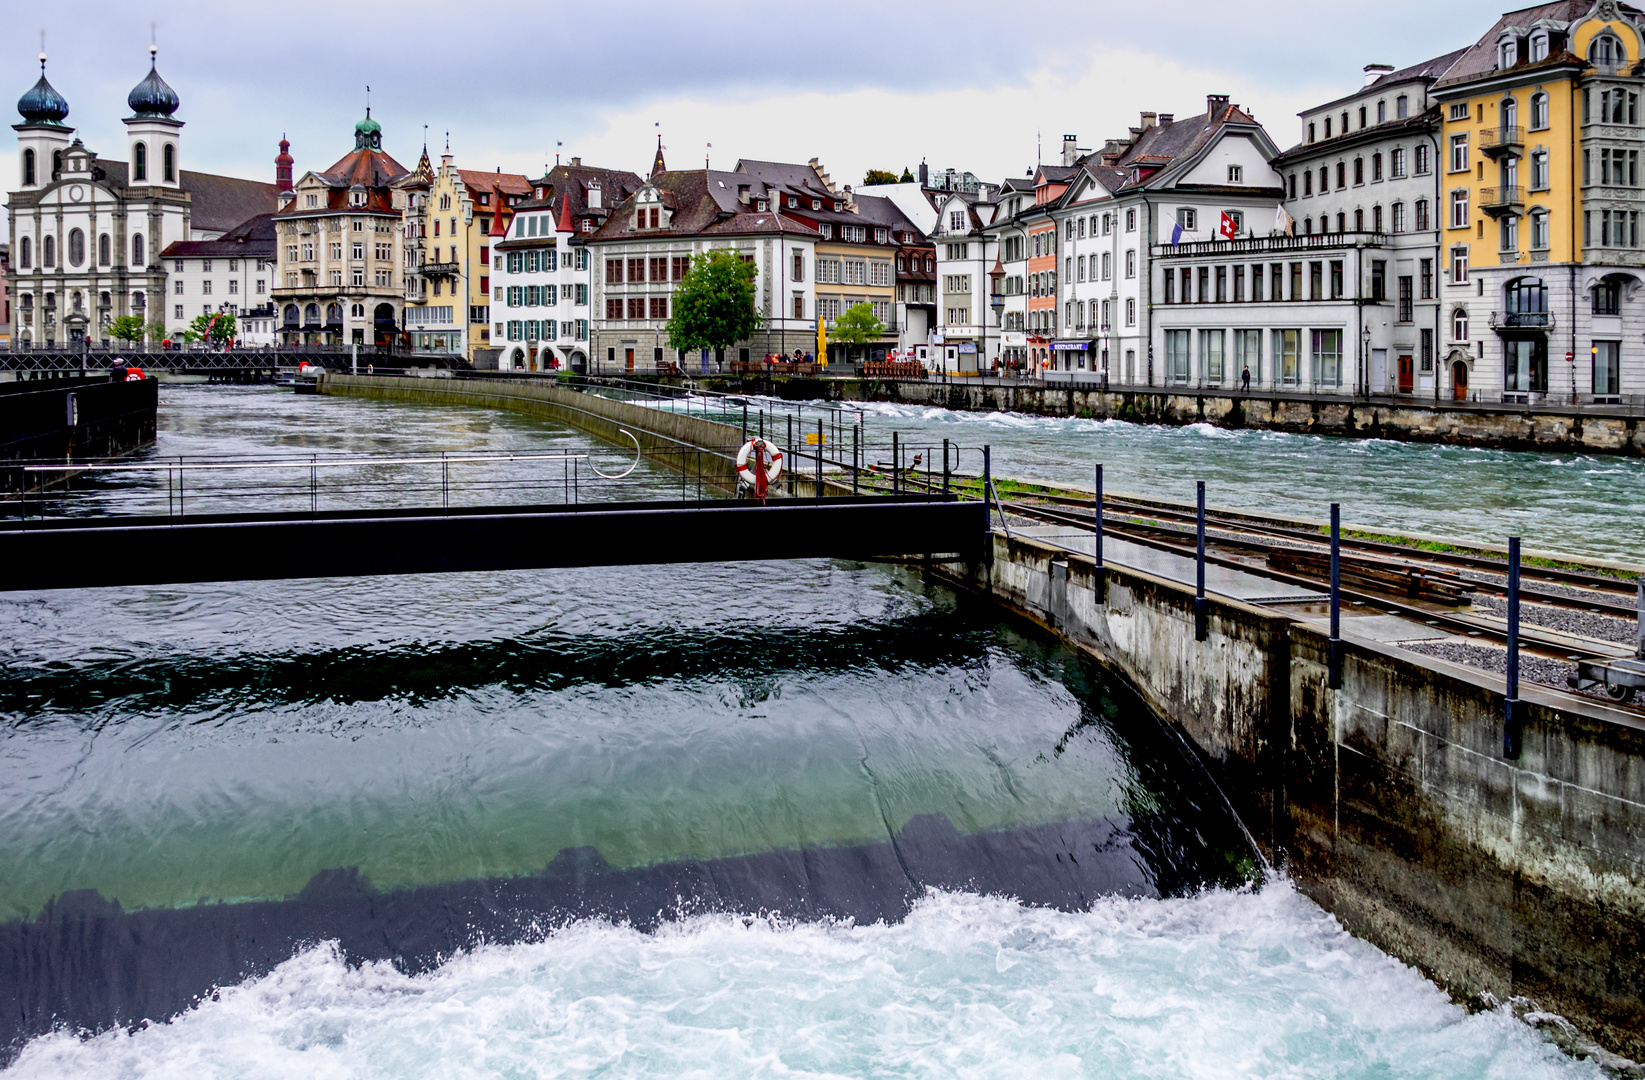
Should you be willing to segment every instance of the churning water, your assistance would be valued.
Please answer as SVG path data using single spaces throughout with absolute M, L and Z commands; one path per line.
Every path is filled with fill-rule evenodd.
M 883 567 L 810 561 L 5 594 L 0 609 L 0 1007 L 18 1076 L 242 1077 L 855 1076 L 1506 1077 L 1592 1075 L 1502 1013 L 1465 1014 L 1416 973 L 1353 938 L 1282 880 L 1264 880 L 1248 841 L 1195 761 L 1131 694 L 1089 663 L 976 605 Z M 581 441 L 519 416 L 230 390 L 166 390 L 159 454 L 528 448 Z M 635 489 L 665 492 L 671 479 L 641 471 Z

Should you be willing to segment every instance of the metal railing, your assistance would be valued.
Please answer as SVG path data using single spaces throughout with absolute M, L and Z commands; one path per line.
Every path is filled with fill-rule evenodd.
M 1523 145 L 1524 141 L 1524 129 L 1516 126 L 1506 126 L 1480 131 L 1478 138 L 1478 145 L 1481 150 L 1488 153 L 1494 150 L 1505 149 Z
M 1482 208 L 1496 208 L 1522 205 L 1524 201 L 1524 188 L 1516 186 L 1508 187 L 1480 188 L 1480 199 Z
M 1554 315 L 1550 312 L 1511 312 L 1494 310 L 1490 313 L 1489 324 L 1493 329 L 1510 329 L 1514 328 L 1533 329 L 1552 329 L 1555 325 Z

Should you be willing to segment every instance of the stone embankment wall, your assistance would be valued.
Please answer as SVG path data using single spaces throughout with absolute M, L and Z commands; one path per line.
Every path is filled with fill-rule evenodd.
M 445 377 L 362 375 L 325 374 L 319 377 L 319 393 L 416 404 L 463 405 L 503 409 L 541 417 L 591 434 L 618 447 L 633 447 L 623 431 L 631 432 L 647 457 L 688 474 L 700 472 L 704 483 L 726 491 L 735 488 L 734 458 L 741 441 L 740 429 L 700 417 L 647 407 L 565 388 L 547 380 L 533 382 L 462 380 Z
M 1200 750 L 1270 859 L 1354 933 L 1422 969 L 1461 1000 L 1524 997 L 1568 1019 L 1612 1051 L 1645 1060 L 1645 726 L 1628 711 L 1528 688 L 1521 757 L 1503 759 L 1503 685 L 1489 676 L 1368 641 L 1346 640 L 1341 690 L 1327 688 L 1328 641 L 1322 628 L 1237 601 L 1210 599 L 1207 641 L 1195 641 L 1193 590 L 1164 579 L 1113 566 L 1099 572 L 1091 558 L 1023 538 L 994 535 L 994 560 L 961 571 L 959 581 L 1057 633 L 1119 671 Z
M 1454 402 L 1332 400 L 1280 394 L 1245 395 L 1191 390 L 1077 389 L 1070 386 L 986 383 L 974 380 L 792 379 L 759 380 L 760 390 L 791 400 L 887 401 L 968 411 L 997 411 L 1175 425 L 1206 423 L 1228 428 L 1247 428 L 1298 433 L 1552 451 L 1571 450 L 1645 455 L 1645 414 L 1601 407 L 1577 411 Z M 747 389 L 750 382 L 712 379 L 700 380 L 703 387 Z
M 0 387 L 0 461 L 31 459 L 84 459 L 120 456 L 152 442 L 156 437 L 158 382 L 152 378 L 130 382 L 113 382 L 106 375 L 9 382 Z M 18 469 L 0 471 L 0 489 L 13 490 L 32 485 Z

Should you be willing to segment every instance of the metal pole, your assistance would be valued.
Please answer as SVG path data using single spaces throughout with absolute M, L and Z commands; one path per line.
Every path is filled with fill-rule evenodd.
M 1095 535 L 1094 556 L 1096 568 L 1100 570 L 1103 566 L 1103 528 L 1104 522 L 1103 465 L 1099 463 L 1095 467 L 1094 523 Z
M 894 495 L 900 493 L 900 448 L 898 432 L 893 431 L 892 438 L 893 461 L 892 466 L 892 491 Z
M 795 458 L 796 465 L 798 456 L 794 441 L 794 418 L 791 413 L 787 418 L 788 433 L 787 438 L 787 444 L 790 448 L 790 452 Z M 795 474 L 797 470 L 791 469 L 789 473 L 789 489 L 791 497 L 795 491 Z
M 852 424 L 853 435 L 852 446 L 852 493 L 854 497 L 859 494 L 860 431 L 860 425 Z
M 1208 633 L 1206 612 L 1207 606 L 1205 590 L 1205 485 L 1203 481 L 1197 481 L 1196 552 L 1196 579 L 1195 624 L 1196 640 L 1203 641 L 1207 639 Z
M 822 452 L 824 444 L 824 420 L 820 417 L 817 422 L 816 486 L 815 497 L 820 500 L 823 496 L 823 459 Z
M 1334 502 L 1331 506 L 1330 520 L 1331 525 L 1329 635 L 1328 686 L 1332 689 L 1340 689 L 1342 685 L 1340 636 L 1340 504 Z
M 943 439 L 943 492 L 946 496 L 950 490 L 950 477 L 949 454 L 950 441 L 947 439 Z
M 746 443 L 748 438 L 748 406 L 746 400 L 742 406 L 742 443 Z
M 1638 621 L 1636 657 L 1645 661 L 1645 577 L 1641 577 L 1638 582 L 1638 594 L 1637 599 Z
M 988 522 L 988 531 L 992 533 L 991 474 L 991 449 L 989 445 L 984 445 L 983 452 L 982 496 L 985 503 L 986 518 Z
M 1504 758 L 1518 759 L 1520 752 L 1519 649 L 1520 583 L 1520 537 L 1509 537 L 1506 681 L 1506 697 L 1504 707 Z

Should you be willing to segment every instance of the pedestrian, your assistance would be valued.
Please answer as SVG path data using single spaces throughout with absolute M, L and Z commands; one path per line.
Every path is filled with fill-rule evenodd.
M 1250 370 L 1248 364 L 1243 367 L 1241 377 L 1241 385 L 1242 391 L 1248 391 L 1250 387 Z

